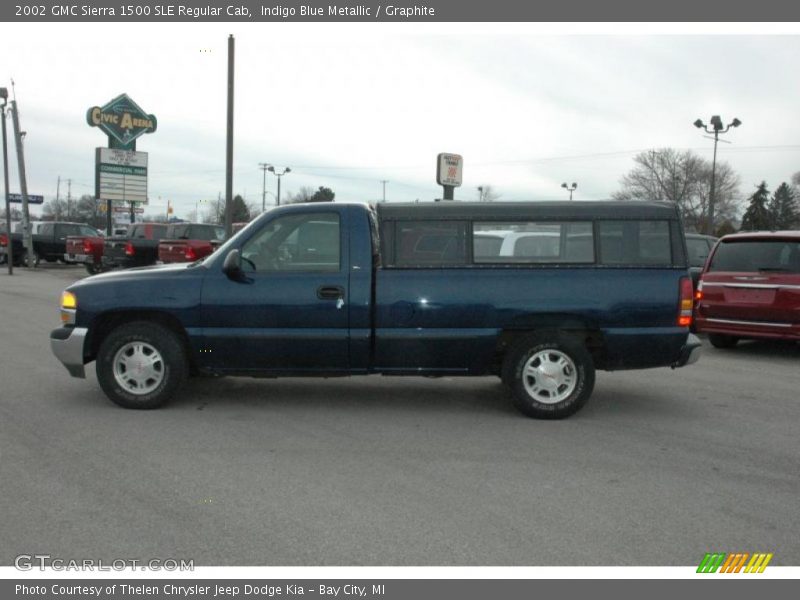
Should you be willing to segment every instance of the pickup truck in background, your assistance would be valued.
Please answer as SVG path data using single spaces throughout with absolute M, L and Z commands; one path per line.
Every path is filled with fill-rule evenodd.
M 209 224 L 184 223 L 170 225 L 164 239 L 158 244 L 158 260 L 163 263 L 193 262 L 210 254 L 222 243 L 225 237 L 225 231 L 222 226 Z
M 83 264 L 89 275 L 93 275 L 102 272 L 103 268 L 102 261 L 103 254 L 106 241 L 104 237 L 97 235 L 81 235 L 79 236 L 68 236 L 66 239 L 66 245 L 64 257 L 65 262 L 72 263 Z
M 138 267 L 154 265 L 158 259 L 158 245 L 167 233 L 168 228 L 167 224 L 151 223 L 138 223 L 129 227 L 128 235 L 110 238 L 106 242 L 103 258 L 103 265 L 105 269 Z
M 692 292 L 681 220 L 674 205 L 632 202 L 572 202 L 492 203 L 433 202 L 409 204 L 379 204 L 376 209 L 356 203 L 297 204 L 271 209 L 205 259 L 189 263 L 101 274 L 70 285 L 61 297 L 62 327 L 51 332 L 51 349 L 73 377 L 85 377 L 85 364 L 96 360 L 97 379 L 107 396 L 121 407 L 145 409 L 159 407 L 180 390 L 187 376 L 201 374 L 265 377 L 354 375 L 499 376 L 509 389 L 514 405 L 526 416 L 561 419 L 581 409 L 593 391 L 596 369 L 613 370 L 684 366 L 698 359 L 701 342 L 688 331 L 692 321 Z M 547 253 L 504 256 L 497 244 L 476 243 L 476 236 L 483 232 L 535 233 L 541 239 L 560 238 L 557 247 L 547 243 Z
M 99 235 L 98 231 L 84 223 L 59 222 L 41 222 L 33 224 L 32 238 L 34 251 L 33 266 L 38 266 L 41 260 L 52 262 L 60 261 L 71 262 L 66 258 L 67 252 L 66 241 L 68 236 L 82 236 L 95 237 Z M 23 235 L 21 231 L 12 234 L 12 239 L 15 262 L 27 264 L 27 255 L 24 251 L 23 244 Z

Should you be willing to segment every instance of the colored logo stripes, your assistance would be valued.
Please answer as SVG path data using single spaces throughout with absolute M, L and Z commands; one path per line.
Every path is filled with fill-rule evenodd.
M 736 573 L 742 572 L 747 573 L 763 573 L 773 556 L 773 553 L 706 553 L 703 559 L 697 569 L 697 573 Z

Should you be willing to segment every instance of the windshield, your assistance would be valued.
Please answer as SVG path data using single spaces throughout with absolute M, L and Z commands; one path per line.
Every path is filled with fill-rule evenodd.
M 738 240 L 721 243 L 715 253 L 708 271 L 751 272 L 777 272 L 800 273 L 800 241 L 788 240 Z
M 692 267 L 703 267 L 708 256 L 710 250 L 708 241 L 704 239 L 688 238 L 686 240 L 687 249 L 689 257 L 689 265 Z

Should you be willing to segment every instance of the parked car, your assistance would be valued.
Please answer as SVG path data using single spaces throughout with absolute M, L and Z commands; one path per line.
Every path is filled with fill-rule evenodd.
M 208 257 L 194 263 L 106 273 L 73 284 L 62 294 L 62 327 L 51 332 L 51 348 L 73 377 L 85 377 L 85 364 L 95 360 L 99 384 L 112 401 L 127 408 L 156 408 L 174 396 L 190 373 L 255 376 L 384 374 L 389 375 L 499 375 L 511 390 L 514 403 L 525 415 L 542 418 L 564 418 L 581 408 L 593 390 L 595 369 L 615 370 L 688 365 L 698 359 L 701 343 L 690 333 L 692 294 L 680 217 L 673 205 L 627 202 L 380 204 L 375 212 L 364 204 L 296 204 L 270 210 Z M 561 233 L 560 259 L 476 262 L 474 231 L 481 229 L 509 230 L 546 224 Z M 575 232 L 592 236 L 591 257 L 570 250 L 570 244 L 586 244 Z M 436 244 L 417 244 L 432 235 Z
M 66 240 L 67 236 L 84 236 L 97 237 L 99 232 L 85 223 L 59 222 L 32 222 L 33 261 L 35 267 L 42 259 L 48 262 L 65 261 L 70 262 L 67 258 Z M 27 254 L 23 248 L 23 235 L 20 223 L 15 232 L 11 235 L 14 250 L 15 262 L 27 263 Z
M 147 266 L 155 264 L 158 259 L 158 243 L 167 235 L 168 225 L 159 223 L 138 223 L 131 226 L 126 235 L 110 238 L 106 242 L 103 258 L 103 264 L 106 269 L 110 269 L 119 267 L 124 268 Z
M 192 262 L 211 254 L 225 239 L 225 231 L 222 226 L 209 224 L 187 223 L 170 225 L 164 239 L 158 244 L 158 260 L 163 263 Z
M 741 339 L 777 339 L 800 340 L 800 232 L 794 231 L 740 233 L 723 236 L 716 245 L 701 275 L 696 294 L 696 330 L 707 334 L 712 345 L 719 348 L 731 348 Z
M 689 267 L 694 289 L 697 289 L 700 275 L 708 257 L 718 238 L 711 236 L 694 233 L 685 233 Z

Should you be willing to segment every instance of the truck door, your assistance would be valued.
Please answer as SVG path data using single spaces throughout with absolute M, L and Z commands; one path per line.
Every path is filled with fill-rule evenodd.
M 222 271 L 222 260 L 218 260 L 205 279 L 201 311 L 205 344 L 199 360 L 208 366 L 234 371 L 291 372 L 342 372 L 348 369 L 349 312 L 347 308 L 349 297 L 349 255 L 347 206 L 326 208 L 307 206 L 280 213 L 257 229 L 238 247 L 246 282 L 230 280 Z

